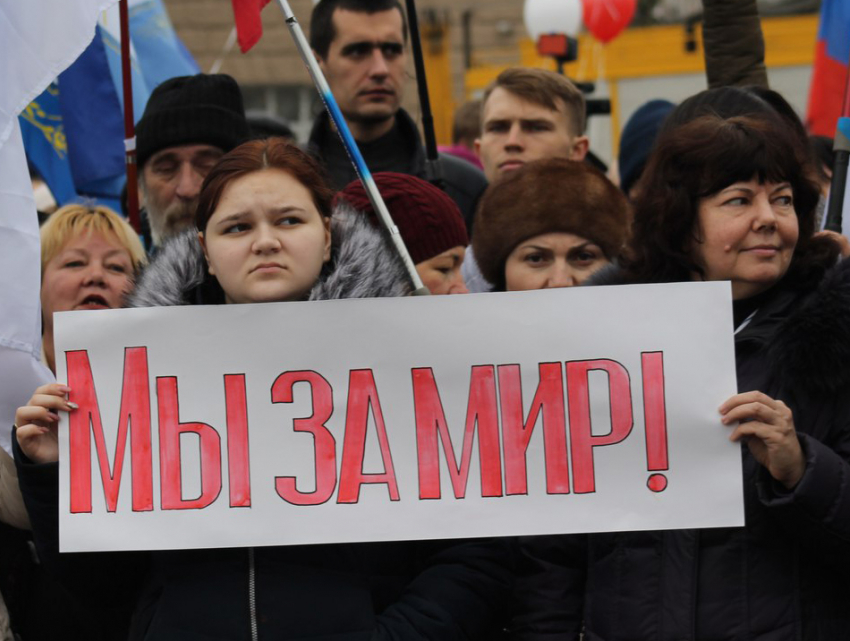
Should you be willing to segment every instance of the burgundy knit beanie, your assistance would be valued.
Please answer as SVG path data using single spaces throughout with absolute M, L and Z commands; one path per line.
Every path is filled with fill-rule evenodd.
M 373 175 L 378 188 L 409 252 L 414 265 L 423 262 L 457 246 L 467 247 L 469 241 L 464 221 L 455 202 L 441 190 L 427 182 L 414 176 L 391 172 L 380 172 Z M 376 215 L 360 180 L 354 180 L 336 195 L 335 203 L 342 199 L 374 220 Z

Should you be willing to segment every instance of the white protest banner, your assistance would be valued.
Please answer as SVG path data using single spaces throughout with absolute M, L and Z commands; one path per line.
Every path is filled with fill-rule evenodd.
M 56 315 L 58 381 L 67 381 L 78 408 L 60 423 L 60 530 L 62 551 L 192 548 L 442 538 L 743 525 L 743 502 L 740 446 L 729 442 L 716 408 L 736 391 L 729 283 L 687 283 L 622 287 L 603 287 L 462 296 L 72 312 Z

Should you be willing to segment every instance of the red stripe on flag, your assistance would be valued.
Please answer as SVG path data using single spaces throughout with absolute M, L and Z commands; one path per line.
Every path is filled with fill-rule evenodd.
M 831 137 L 835 135 L 837 120 L 841 113 L 845 86 L 847 81 L 848 67 L 834 60 L 827 54 L 825 41 L 818 41 L 816 44 L 814 64 L 807 111 L 807 126 L 811 134 Z
M 261 10 L 270 0 L 232 0 L 235 22 L 237 33 L 237 39 L 241 50 L 244 54 L 251 49 L 259 40 L 263 32 L 260 14 Z

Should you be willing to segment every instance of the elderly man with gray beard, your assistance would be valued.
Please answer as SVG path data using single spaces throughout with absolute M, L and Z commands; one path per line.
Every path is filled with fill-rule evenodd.
M 194 224 L 194 217 L 200 188 L 206 175 L 219 158 L 249 137 L 249 128 L 245 115 L 241 92 L 235 80 L 231 76 L 199 74 L 168 79 L 153 90 L 136 130 L 139 189 L 150 234 L 148 245 L 155 251 L 166 240 Z

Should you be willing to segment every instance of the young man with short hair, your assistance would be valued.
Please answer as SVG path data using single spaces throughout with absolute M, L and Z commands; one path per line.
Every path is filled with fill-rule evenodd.
M 588 139 L 584 132 L 586 124 L 586 103 L 581 91 L 567 78 L 554 72 L 532 68 L 511 68 L 502 72 L 486 90 L 482 102 L 482 130 L 475 145 L 482 162 L 487 179 L 492 182 L 504 173 L 533 160 L 556 157 L 582 161 L 588 152 Z

